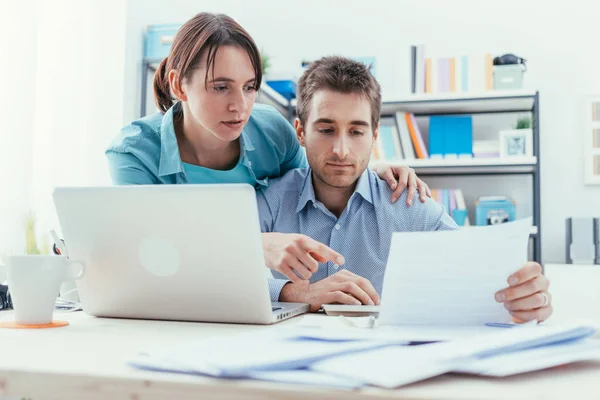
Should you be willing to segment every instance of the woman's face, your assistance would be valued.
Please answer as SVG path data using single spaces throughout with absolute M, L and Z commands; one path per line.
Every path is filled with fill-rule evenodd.
M 214 69 L 206 71 L 206 53 L 200 61 L 199 66 L 188 79 L 183 79 L 182 86 L 190 116 L 196 126 L 220 140 L 229 142 L 238 139 L 243 128 L 247 123 L 255 101 L 258 88 L 254 87 L 256 78 L 248 53 L 240 47 L 228 45 L 220 47 L 216 53 L 214 61 Z

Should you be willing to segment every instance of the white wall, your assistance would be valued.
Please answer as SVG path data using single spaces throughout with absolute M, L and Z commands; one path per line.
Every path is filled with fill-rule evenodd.
M 583 185 L 583 119 L 582 102 L 585 94 L 600 93 L 600 54 L 597 50 L 597 16 L 600 9 L 596 2 L 581 0 L 552 4 L 546 1 L 510 0 L 495 2 L 476 0 L 453 1 L 439 0 L 390 1 L 378 0 L 339 0 L 251 1 L 245 0 L 196 1 L 170 0 L 167 7 L 162 0 L 128 0 L 128 10 L 125 103 L 124 123 L 137 117 L 139 105 L 140 60 L 142 55 L 142 33 L 147 24 L 183 22 L 199 11 L 223 12 L 237 19 L 253 36 L 262 49 L 272 56 L 274 65 L 281 69 L 294 69 L 302 59 L 310 59 L 334 53 L 350 56 L 372 55 L 377 57 L 377 74 L 386 96 L 407 94 L 409 87 L 409 44 L 425 43 L 433 52 L 453 54 L 484 51 L 500 54 L 511 52 L 521 55 L 528 60 L 525 88 L 540 90 L 541 98 L 541 146 L 543 253 L 545 262 L 562 262 L 564 258 L 564 219 L 569 216 L 600 216 L 600 186 L 591 187 Z

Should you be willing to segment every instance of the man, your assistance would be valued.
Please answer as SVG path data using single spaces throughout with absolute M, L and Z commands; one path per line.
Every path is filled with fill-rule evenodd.
M 413 201 L 411 207 L 407 207 L 406 190 L 398 203 L 388 202 L 391 192 L 387 184 L 367 168 L 378 131 L 381 102 L 380 86 L 363 64 L 339 57 L 326 57 L 311 64 L 300 80 L 298 86 L 298 118 L 295 123 L 298 141 L 306 150 L 309 168 L 289 171 L 285 176 L 271 181 L 269 187 L 257 194 L 262 231 L 279 237 L 281 260 L 277 270 L 293 269 L 303 278 L 290 282 L 277 272 L 269 283 L 272 301 L 308 302 L 313 312 L 328 303 L 359 304 L 378 304 L 393 231 L 430 231 L 459 229 L 440 205 L 429 199 L 424 203 Z M 496 300 L 503 303 L 517 321 L 546 320 L 552 312 L 548 290 L 549 282 L 542 274 L 538 263 L 529 263 L 508 278 L 509 287 L 496 293 Z M 323 247 L 316 247 L 315 242 L 321 242 Z M 317 262 L 325 262 L 319 269 Z

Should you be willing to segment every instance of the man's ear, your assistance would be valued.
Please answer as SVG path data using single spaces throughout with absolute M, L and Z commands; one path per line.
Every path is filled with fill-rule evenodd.
M 182 101 L 187 101 L 187 97 L 185 92 L 183 89 L 181 81 L 180 76 L 177 70 L 170 70 L 168 76 L 169 82 L 169 86 L 174 96 L 178 99 Z
M 379 129 L 380 125 L 379 122 L 373 131 L 373 145 L 377 139 L 379 134 Z
M 305 147 L 305 139 L 304 135 L 305 135 L 304 129 L 302 124 L 298 118 L 296 118 L 294 124 L 298 141 L 299 142 L 301 146 Z

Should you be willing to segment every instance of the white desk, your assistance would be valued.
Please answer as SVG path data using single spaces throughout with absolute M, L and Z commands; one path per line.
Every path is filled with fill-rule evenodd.
M 391 391 L 372 388 L 353 391 L 253 381 L 230 381 L 197 376 L 140 371 L 126 365 L 126 360 L 137 351 L 179 341 L 237 332 L 244 330 L 271 329 L 267 326 L 254 326 L 109 319 L 94 318 L 78 312 L 67 314 L 57 314 L 56 318 L 70 321 L 69 327 L 41 330 L 22 330 L 0 329 L 0 396 L 29 397 L 35 400 L 52 399 L 195 399 L 199 398 L 218 399 L 341 399 L 407 398 L 414 399 L 487 399 L 508 398 L 513 399 L 587 397 L 598 397 L 600 384 L 600 360 L 502 379 L 447 375 Z M 565 294 L 555 292 L 554 301 L 562 305 L 567 303 Z M 10 312 L 0 312 L 0 320 L 11 319 Z M 302 316 L 282 323 L 297 324 Z

